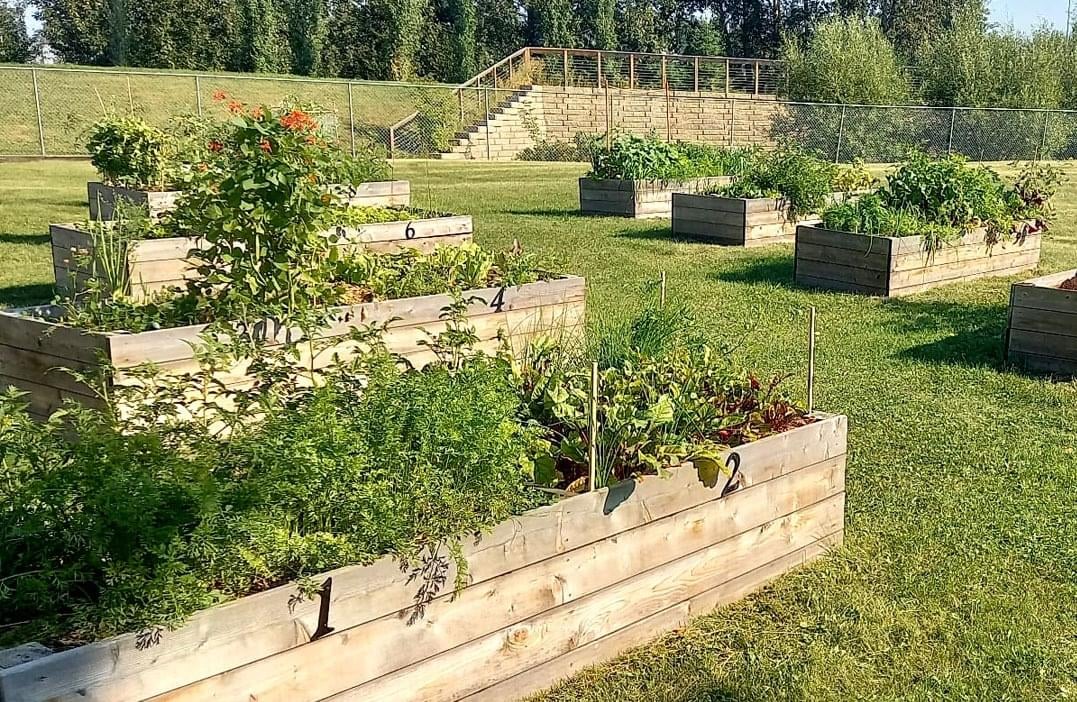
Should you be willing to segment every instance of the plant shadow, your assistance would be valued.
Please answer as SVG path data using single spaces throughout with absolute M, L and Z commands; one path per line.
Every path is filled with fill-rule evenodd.
M 930 301 L 898 298 L 885 301 L 882 307 L 891 317 L 890 323 L 898 334 L 917 334 L 929 331 L 950 330 L 950 334 L 933 341 L 908 348 L 897 353 L 895 357 L 940 365 L 957 365 L 976 368 L 992 368 L 1000 371 L 1007 367 L 1004 357 L 1004 336 L 1007 319 L 1007 308 L 1005 304 L 979 304 L 966 302 Z
M 520 208 L 505 210 L 505 214 L 528 216 L 553 217 L 576 217 L 581 218 L 590 217 L 594 215 L 586 215 L 577 208 L 545 207 L 536 207 L 534 208 Z
M 6 233 L 0 233 L 0 244 L 25 244 L 38 245 L 52 242 L 50 234 L 28 234 Z
M 681 236 L 672 234 L 671 229 L 669 225 L 658 225 L 640 229 L 623 229 L 618 231 L 613 235 L 617 238 L 623 238 L 643 240 L 659 240 L 671 242 L 686 243 L 692 243 L 691 239 Z
M 739 260 L 735 261 L 737 266 L 715 272 L 712 277 L 717 280 L 724 282 L 751 284 L 767 284 L 799 289 L 807 289 L 796 285 L 794 278 L 794 265 L 792 256 L 768 256 L 753 259 L 749 261 Z
M 48 283 L 40 284 L 27 284 L 4 287 L 0 288 L 0 307 L 21 307 L 47 303 L 54 297 L 55 291 L 53 284 Z

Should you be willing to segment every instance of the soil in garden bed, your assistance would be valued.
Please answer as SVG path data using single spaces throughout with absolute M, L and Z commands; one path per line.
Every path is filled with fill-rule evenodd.
M 1060 289 L 1070 291 L 1077 291 L 1077 274 L 1075 276 L 1061 283 L 1059 286 Z

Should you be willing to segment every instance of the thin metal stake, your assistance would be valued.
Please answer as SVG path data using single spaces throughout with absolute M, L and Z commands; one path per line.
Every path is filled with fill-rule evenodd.
M 660 291 L 660 306 L 664 309 L 666 302 L 666 286 L 667 278 L 666 273 L 664 270 L 661 274 Z
M 356 155 L 355 128 L 353 94 L 352 84 L 350 81 L 347 85 L 349 120 L 349 134 L 350 150 L 353 157 Z
M 196 75 L 194 78 L 195 84 L 195 92 L 197 113 L 200 118 L 203 114 L 203 111 L 200 76 Z
M 36 69 L 31 69 L 31 73 L 33 85 L 35 102 L 40 151 L 42 156 L 46 155 L 45 137 L 43 123 L 43 119 L 39 86 L 37 73 Z
M 598 419 L 599 377 L 598 363 L 593 361 L 591 372 L 591 391 L 589 413 L 589 476 L 588 488 L 591 492 L 596 489 L 598 453 L 597 451 Z
M 815 355 L 816 341 L 816 309 L 814 306 L 810 308 L 809 323 L 809 350 L 808 369 L 807 392 L 808 396 L 807 407 L 809 413 L 813 412 L 814 406 Z

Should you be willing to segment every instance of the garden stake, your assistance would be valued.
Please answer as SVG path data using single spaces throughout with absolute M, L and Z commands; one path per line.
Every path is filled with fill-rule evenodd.
M 807 403 L 807 410 L 809 414 L 813 412 L 814 406 L 815 345 L 816 341 L 816 309 L 814 306 L 810 308 L 809 321 L 809 347 L 807 393 L 808 398 Z
M 591 392 L 589 412 L 589 433 L 590 437 L 589 446 L 589 477 L 588 488 L 591 492 L 596 489 L 597 475 L 597 439 L 598 425 L 597 412 L 599 387 L 598 362 L 592 362 L 591 377 Z
M 666 273 L 664 270 L 661 274 L 660 291 L 660 306 L 664 308 L 666 301 Z

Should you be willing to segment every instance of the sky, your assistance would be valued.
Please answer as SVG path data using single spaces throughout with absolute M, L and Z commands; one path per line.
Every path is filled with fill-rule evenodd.
M 1019 30 L 1027 30 L 1044 20 L 1059 28 L 1065 28 L 1065 18 L 1067 7 L 1067 0 L 991 0 L 992 19 L 996 22 L 1006 24 L 1012 22 Z M 1077 0 L 1074 0 L 1074 7 L 1077 8 Z

